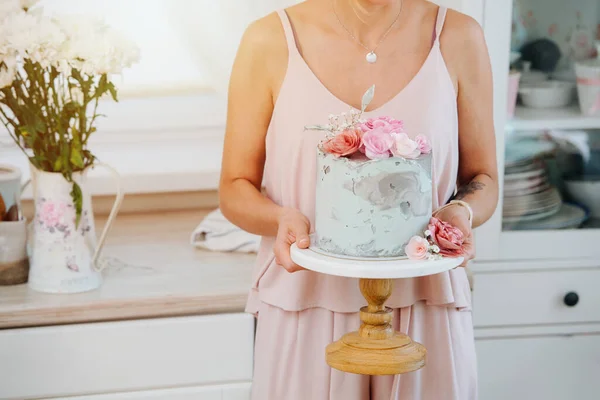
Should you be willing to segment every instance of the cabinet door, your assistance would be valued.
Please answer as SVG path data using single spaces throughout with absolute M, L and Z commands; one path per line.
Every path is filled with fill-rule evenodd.
M 214 386 L 206 386 L 145 391 L 141 391 L 122 393 L 109 393 L 107 394 L 62 398 L 54 398 L 50 400 L 249 400 L 251 383 L 243 383 Z
M 154 389 L 188 387 L 250 381 L 252 377 L 254 318 L 247 314 L 214 315 L 46 327 L 9 330 L 0 330 L 0 399 L 17 399 L 50 398 L 61 396 L 75 396 L 94 393 L 120 393 Z
M 476 345 L 479 369 L 479 392 L 481 400 L 542 400 L 598 400 L 600 391 L 600 335 L 571 336 L 536 337 L 509 339 L 478 340 Z
M 223 388 L 223 395 L 222 400 L 250 400 L 251 392 L 251 383 L 245 383 L 247 384 L 232 385 Z
M 474 316 L 474 323 L 476 327 L 484 327 L 544 324 L 583 323 L 600 322 L 600 292 L 597 288 L 600 284 L 600 269 L 592 269 L 580 270 L 575 269 L 564 271 L 546 271 L 507 273 L 489 273 L 475 274 L 473 298 Z M 568 293 L 576 296 L 577 301 L 574 305 L 568 302 Z
M 174 389 L 138 392 L 118 393 L 112 393 L 100 395 L 62 398 L 54 398 L 51 400 L 222 400 L 222 387 L 198 387 L 196 388 Z

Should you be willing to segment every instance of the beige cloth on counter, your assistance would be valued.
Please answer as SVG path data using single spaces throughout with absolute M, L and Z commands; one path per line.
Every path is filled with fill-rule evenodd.
M 254 253 L 258 251 L 260 241 L 260 237 L 247 232 L 234 225 L 226 219 L 219 209 L 217 209 L 206 216 L 205 218 L 192 233 L 191 238 L 191 243 L 194 247 L 212 251 L 250 253 Z

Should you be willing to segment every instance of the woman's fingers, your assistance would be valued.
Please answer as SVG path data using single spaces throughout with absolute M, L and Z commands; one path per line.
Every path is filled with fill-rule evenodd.
M 296 272 L 304 269 L 292 261 L 290 254 L 290 250 L 291 242 L 280 237 L 283 235 L 279 235 L 275 243 L 274 248 L 275 259 L 277 264 L 283 267 L 286 271 L 290 272 Z M 284 236 L 287 237 L 287 235 Z
M 464 259 L 463 263 L 459 266 L 464 267 L 466 267 L 467 266 L 469 261 L 475 258 L 475 248 L 472 235 L 467 238 L 467 239 L 463 245 L 464 253 L 463 255 Z

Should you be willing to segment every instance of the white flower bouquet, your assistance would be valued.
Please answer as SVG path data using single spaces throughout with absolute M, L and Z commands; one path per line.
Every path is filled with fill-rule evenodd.
M 84 170 L 94 163 L 95 158 L 88 148 L 88 140 L 95 130 L 98 102 L 104 96 L 110 95 L 117 102 L 117 91 L 111 80 L 112 74 L 118 74 L 138 60 L 139 52 L 136 46 L 101 21 L 80 16 L 51 17 L 44 15 L 41 9 L 34 6 L 36 0 L 0 0 L 0 119 L 15 142 L 25 153 L 34 167 L 42 171 L 60 173 L 73 185 L 72 196 L 79 217 L 81 210 L 81 188 L 72 180 L 72 174 Z

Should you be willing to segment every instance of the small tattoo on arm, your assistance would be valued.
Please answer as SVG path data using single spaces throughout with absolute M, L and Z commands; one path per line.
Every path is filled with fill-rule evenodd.
M 483 190 L 485 186 L 485 184 L 481 182 L 477 181 L 472 181 L 467 184 L 460 187 L 457 192 L 455 196 L 453 196 L 454 201 L 455 200 L 461 200 L 465 198 L 467 196 L 475 193 L 476 191 Z

